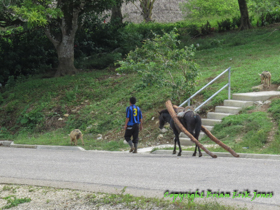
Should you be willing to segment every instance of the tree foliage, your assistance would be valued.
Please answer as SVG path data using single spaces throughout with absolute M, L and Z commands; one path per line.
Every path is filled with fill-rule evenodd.
M 181 5 L 181 9 L 187 18 L 190 18 L 199 19 L 203 17 L 215 16 L 216 15 L 220 16 L 229 15 L 236 15 L 238 11 L 237 9 L 238 7 L 238 1 L 226 0 L 190 0 L 186 3 L 182 3 Z
M 180 5 L 183 12 L 187 19 L 191 18 L 199 20 L 204 17 L 212 17 L 216 15 L 226 17 L 232 17 L 240 15 L 239 6 L 238 1 L 224 0 L 189 0 L 189 1 Z M 280 9 L 280 0 L 246 0 L 247 5 L 250 16 L 254 15 L 255 16 L 260 16 L 264 13 L 269 12 L 274 12 Z
M 280 1 L 278 0 L 251 0 L 247 2 L 247 4 L 249 12 L 257 16 L 260 16 L 265 13 L 270 12 L 275 12 L 280 11 Z
M 44 27 L 47 36 L 54 46 L 57 52 L 59 64 L 55 76 L 62 76 L 68 74 L 72 74 L 78 72 L 74 65 L 74 42 L 77 29 L 86 21 L 90 21 L 90 17 L 86 19 L 84 15 L 90 14 L 95 15 L 100 13 L 107 9 L 111 9 L 116 2 L 116 0 L 73 0 L 65 1 L 59 0 L 55 1 L 49 0 L 26 0 L 11 6 L 4 11 L 11 10 L 10 14 L 15 16 L 19 20 L 27 24 L 28 28 L 40 27 Z
M 195 81 L 198 75 L 198 65 L 194 62 L 193 58 L 195 54 L 195 50 L 194 46 L 187 47 L 187 46 L 181 49 L 178 47 L 180 43 L 177 39 L 178 35 L 172 30 L 170 33 L 166 33 L 162 36 L 157 35 L 152 39 L 146 40 L 141 48 L 137 48 L 129 53 L 127 57 L 124 61 L 119 61 L 120 66 L 116 71 L 137 72 L 141 76 L 144 87 L 153 85 L 157 85 L 159 87 L 164 86 L 168 86 L 172 88 L 172 97 L 180 100 L 180 96 L 185 95 L 189 96 L 193 91 L 195 87 Z
M 23 20 L 23 22 L 26 22 L 28 27 L 31 28 L 43 26 L 47 25 L 51 18 L 52 19 L 62 18 L 63 14 L 60 8 L 57 8 L 55 3 L 54 2 L 54 1 L 49 0 L 41 1 L 37 1 L 35 4 L 33 0 L 25 0 L 19 5 L 13 5 L 9 7 L 13 12 L 16 16 L 16 18 Z

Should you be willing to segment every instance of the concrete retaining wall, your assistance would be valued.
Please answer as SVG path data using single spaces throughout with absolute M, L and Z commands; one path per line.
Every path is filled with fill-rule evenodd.
M 154 5 L 152 13 L 152 19 L 156 22 L 176 22 L 178 21 L 183 20 L 183 16 L 179 6 L 182 2 L 186 2 L 186 0 L 156 0 L 154 4 Z M 124 19 L 124 21 L 130 21 L 136 23 L 144 22 L 143 21 L 143 16 L 142 18 L 139 8 L 140 10 L 140 3 L 138 0 L 136 3 L 135 1 L 135 5 L 131 3 L 127 4 L 123 4 L 122 8 L 122 12 Z

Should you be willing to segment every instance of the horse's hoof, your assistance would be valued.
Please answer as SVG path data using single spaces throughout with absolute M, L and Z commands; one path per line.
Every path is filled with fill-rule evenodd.
M 173 154 L 176 154 L 176 151 L 173 151 Z
M 195 153 L 191 156 L 196 156 L 196 153 Z
M 199 157 L 202 157 L 202 154 L 199 154 Z
M 181 152 L 180 154 L 179 152 L 177 156 L 181 156 Z

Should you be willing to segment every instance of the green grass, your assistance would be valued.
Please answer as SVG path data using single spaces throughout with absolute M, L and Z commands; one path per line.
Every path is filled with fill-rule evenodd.
M 45 195 L 48 194 L 48 199 L 46 200 L 46 204 L 53 203 L 58 203 L 56 198 L 58 192 L 62 192 L 64 199 L 60 202 L 67 202 L 75 198 L 76 202 L 79 202 L 79 204 L 89 208 L 114 208 L 143 209 L 170 209 L 174 210 L 185 209 L 192 210 L 190 209 L 205 210 L 244 210 L 247 208 L 242 208 L 238 206 L 231 206 L 218 203 L 219 199 L 215 200 L 207 200 L 206 196 L 203 197 L 206 198 L 202 201 L 197 201 L 196 198 L 187 198 L 183 199 L 171 197 L 163 194 L 161 198 L 141 196 L 134 196 L 125 192 L 126 191 L 126 187 L 119 191 L 113 194 L 96 192 L 90 193 L 82 191 L 47 187 L 16 185 L 11 186 L 9 185 L 5 185 L 2 190 L 9 191 L 13 188 L 17 188 L 20 191 L 28 190 L 28 196 L 35 200 L 44 198 Z M 10 196 L 0 197 L 8 202 L 5 206 L 1 206 L 0 209 L 6 209 L 11 208 L 17 206 L 22 203 L 29 202 L 32 200 L 29 198 L 23 198 L 19 199 L 14 195 L 8 195 Z M 32 207 L 32 203 L 29 205 Z
M 270 120 L 265 112 L 254 112 L 249 114 L 246 113 L 242 114 L 229 116 L 223 119 L 220 124 L 216 124 L 212 132 L 217 138 L 237 152 L 254 153 L 263 153 L 263 146 L 265 146 L 269 131 L 272 129 L 272 124 Z M 206 144 L 213 143 L 208 137 L 204 137 L 201 142 Z M 221 148 L 211 148 L 211 151 L 221 152 L 225 152 L 225 150 Z
M 143 140 L 151 142 L 158 132 L 155 121 L 150 121 L 152 117 L 158 118 L 157 111 L 164 108 L 164 102 L 172 96 L 169 88 L 158 88 L 154 86 L 142 89 L 138 87 L 142 81 L 134 74 L 116 76 L 116 72 L 106 69 L 102 71 L 93 71 L 85 72 L 72 76 L 44 79 L 38 76 L 17 82 L 15 86 L 3 91 L 0 98 L 0 139 L 14 139 L 16 143 L 31 144 L 69 145 L 68 135 L 72 129 L 79 128 L 85 135 L 86 149 L 97 149 L 120 150 L 128 147 L 122 144 L 125 109 L 128 104 L 129 97 L 133 95 L 137 98 L 137 105 L 143 110 L 145 122 L 145 130 L 143 134 Z M 183 36 L 182 45 L 199 44 L 196 54 L 196 61 L 200 66 L 201 75 L 197 82 L 197 90 L 203 86 L 213 78 L 230 66 L 232 68 L 231 79 L 232 93 L 249 92 L 252 87 L 260 84 L 258 73 L 267 70 L 272 72 L 272 84 L 280 84 L 279 69 L 280 39 L 280 33 L 277 27 L 256 28 L 248 31 L 233 31 L 225 33 L 214 34 L 210 36 L 186 41 Z M 243 114 L 226 118 L 220 126 L 215 134 L 229 144 L 233 144 L 234 139 L 240 129 L 243 142 L 239 149 L 249 146 L 248 153 L 251 148 L 255 151 L 263 145 L 263 138 L 271 128 L 268 117 L 265 113 L 255 113 L 250 126 L 241 122 L 249 118 L 252 114 Z M 206 99 L 227 83 L 227 74 L 201 93 L 201 97 Z M 209 108 L 221 104 L 223 100 L 227 98 L 227 92 L 225 89 L 207 105 L 203 108 L 203 112 Z M 106 141 L 98 142 L 95 137 L 100 133 L 109 137 Z M 272 110 L 279 110 L 280 106 L 277 102 Z M 259 124 L 262 120 L 268 121 L 267 125 Z M 274 140 L 279 139 L 279 127 Z M 280 153 L 278 147 L 273 153 Z M 254 123 L 259 125 L 257 132 Z M 171 101 L 175 104 L 179 104 L 179 101 Z M 63 117 L 67 112 L 70 117 Z M 64 121 L 57 121 L 61 117 Z M 232 133 L 227 137 L 228 132 Z M 278 116 L 276 111 L 274 115 Z
M 15 196 L 11 195 L 11 196 L 4 197 L 3 199 L 7 201 L 7 206 L 6 204 L 3 208 L 2 206 L 2 209 L 10 209 L 10 208 L 18 206 L 18 205 L 24 203 L 29 202 L 32 200 L 29 198 L 18 198 Z
M 125 187 L 120 194 L 104 194 L 101 198 L 94 194 L 88 195 L 89 201 L 93 203 L 99 207 L 108 204 L 112 206 L 117 206 L 115 205 L 121 204 L 128 208 L 133 209 L 151 209 L 155 208 L 166 209 L 184 209 L 189 210 L 193 209 L 202 210 L 222 210 L 247 209 L 245 208 L 239 208 L 231 206 L 222 205 L 215 201 L 210 201 L 202 203 L 194 202 L 185 198 L 181 201 L 178 199 L 174 201 L 168 200 L 170 199 L 157 198 L 137 197 L 129 194 L 125 194 Z
M 52 145 L 67 146 L 71 146 L 70 142 L 70 138 L 68 134 L 64 134 L 64 130 L 63 129 L 59 129 L 54 131 L 50 132 L 36 134 L 32 134 L 25 132 L 21 133 L 16 136 L 15 135 L 14 142 L 16 144 L 22 144 L 43 145 Z M 78 139 L 77 147 L 78 146 L 80 146 L 87 150 L 91 150 L 95 149 L 100 150 L 117 151 L 122 150 L 128 150 L 129 146 L 128 145 L 123 143 L 123 139 L 120 139 L 112 141 L 97 140 L 93 135 L 87 134 L 89 135 L 84 135 L 83 139 L 85 144 L 83 147 L 80 139 Z

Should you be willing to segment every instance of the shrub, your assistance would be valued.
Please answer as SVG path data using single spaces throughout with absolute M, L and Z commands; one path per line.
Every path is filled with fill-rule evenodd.
M 38 124 L 44 120 L 44 116 L 42 112 L 42 108 L 40 108 L 32 109 L 31 111 L 27 112 L 28 105 L 24 110 L 19 117 L 17 121 L 17 123 L 20 123 L 21 125 L 29 128 L 32 129 L 38 125 Z
M 280 11 L 273 11 L 271 12 L 267 12 L 262 14 L 257 22 L 257 26 L 264 26 L 278 22 L 280 22 Z
M 232 20 L 232 24 L 231 25 L 232 29 L 235 29 L 236 27 L 239 28 L 241 24 L 241 17 L 239 16 L 235 16 L 237 17 L 233 17 Z
M 0 106 L 4 101 L 4 99 L 1 93 L 0 94 Z
M 230 19 L 227 18 L 226 20 L 222 20 L 221 22 L 217 21 L 218 26 L 218 30 L 219 32 L 226 31 L 230 30 L 232 26 Z
M 11 75 L 15 81 L 21 75 L 29 75 L 36 74 L 51 68 L 57 63 L 57 56 L 54 48 L 46 36 L 44 36 L 44 31 L 40 29 L 35 31 L 26 31 L 26 33 L 20 34 L 11 34 L 8 38 L 4 36 L 0 38 L 0 56 L 1 70 L 0 83 L 5 84 L 9 80 L 11 83 Z M 24 32 L 23 29 L 19 32 Z
M 208 20 L 206 24 L 201 26 L 201 34 L 203 35 L 207 35 L 213 32 L 214 30 L 215 29 L 211 28 L 211 26 L 209 22 L 208 23 Z
M 144 87 L 148 86 L 157 85 L 158 87 L 167 86 L 171 88 L 173 98 L 180 100 L 180 96 L 185 95 L 190 95 L 193 91 L 195 87 L 195 80 L 198 74 L 197 64 L 193 60 L 195 48 L 192 46 L 179 49 L 178 48 L 180 41 L 177 40 L 178 35 L 174 30 L 169 33 L 166 33 L 162 36 L 154 34 L 155 38 L 146 40 L 141 48 L 136 48 L 136 50 L 129 53 L 125 60 L 118 63 L 122 66 L 117 69 L 117 71 L 137 72 L 141 76 Z M 179 70 L 181 73 L 175 72 Z

